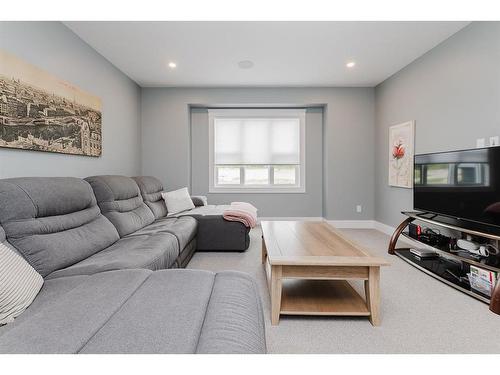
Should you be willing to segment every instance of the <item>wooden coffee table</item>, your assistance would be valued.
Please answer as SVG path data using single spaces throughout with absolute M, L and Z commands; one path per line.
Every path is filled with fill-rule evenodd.
M 372 325 L 376 326 L 380 324 L 380 266 L 390 265 L 385 259 L 371 256 L 368 252 L 346 238 L 327 223 L 322 222 L 276 221 L 262 221 L 262 263 L 265 265 L 271 299 L 271 325 L 278 325 L 280 315 L 318 315 L 369 316 Z M 347 280 L 364 280 L 365 298 L 361 297 Z

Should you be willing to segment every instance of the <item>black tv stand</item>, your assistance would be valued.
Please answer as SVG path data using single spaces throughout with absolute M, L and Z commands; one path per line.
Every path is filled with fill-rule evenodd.
M 437 217 L 439 216 L 436 214 L 425 212 L 419 212 L 415 214 L 417 215 L 416 216 L 420 217 L 424 217 L 425 219 L 425 215 L 429 215 L 432 217 L 428 218 L 428 219 L 432 220 Z
M 486 258 L 478 258 L 466 253 L 452 252 L 448 247 L 428 244 L 410 236 L 404 231 L 409 224 L 416 220 L 437 226 L 443 227 L 463 233 L 496 241 L 497 246 L 500 242 L 500 234 L 495 230 L 486 230 L 482 227 L 472 224 L 462 226 L 462 221 L 440 216 L 434 213 L 420 212 L 401 212 L 407 217 L 397 228 L 391 238 L 387 253 L 395 255 L 415 267 L 435 278 L 489 305 L 491 311 L 500 315 L 500 280 L 496 285 L 491 297 L 483 294 L 471 288 L 465 278 L 468 267 L 473 265 L 500 273 L 500 255 Z M 429 248 L 436 252 L 439 257 L 428 259 L 422 259 L 412 254 L 409 248 L 396 248 L 396 243 L 401 235 L 419 243 L 424 247 Z

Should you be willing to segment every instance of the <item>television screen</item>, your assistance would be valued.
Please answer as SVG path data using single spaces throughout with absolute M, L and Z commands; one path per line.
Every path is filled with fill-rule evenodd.
M 414 162 L 414 206 L 415 210 L 423 211 L 451 217 L 456 219 L 500 227 L 500 147 L 487 148 L 416 155 Z

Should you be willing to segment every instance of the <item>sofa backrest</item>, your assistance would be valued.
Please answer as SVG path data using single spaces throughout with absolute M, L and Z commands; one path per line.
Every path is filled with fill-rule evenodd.
M 92 176 L 85 179 L 91 185 L 102 213 L 113 223 L 121 237 L 134 232 L 152 223 L 155 219 L 153 213 L 143 201 L 139 188 L 135 181 L 130 177 L 114 175 L 105 175 L 101 176 Z
M 91 187 L 86 181 L 77 178 L 61 177 L 52 178 L 42 177 L 26 177 L 0 180 L 0 224 L 5 231 L 7 239 L 40 274 L 44 277 L 56 270 L 64 268 L 81 261 L 107 247 L 120 238 L 114 226 L 101 214 Z
M 161 194 L 163 191 L 163 186 L 161 182 L 156 178 L 151 176 L 138 176 L 133 178 L 137 184 L 140 190 L 143 199 L 146 205 L 150 208 L 154 215 L 156 220 L 157 219 L 167 216 L 167 208 Z

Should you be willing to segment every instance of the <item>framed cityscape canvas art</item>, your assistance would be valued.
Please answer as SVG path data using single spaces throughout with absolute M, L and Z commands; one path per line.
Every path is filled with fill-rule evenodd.
M 389 129 L 389 185 L 392 186 L 406 188 L 413 188 L 413 168 L 414 146 L 414 137 L 415 121 L 410 121 L 397 125 L 391 126 Z
M 85 92 L 71 84 L 59 79 L 5 51 L 0 50 L 0 147 L 52 152 L 90 156 L 100 156 L 102 151 L 101 128 L 102 124 L 101 103 L 100 98 Z

